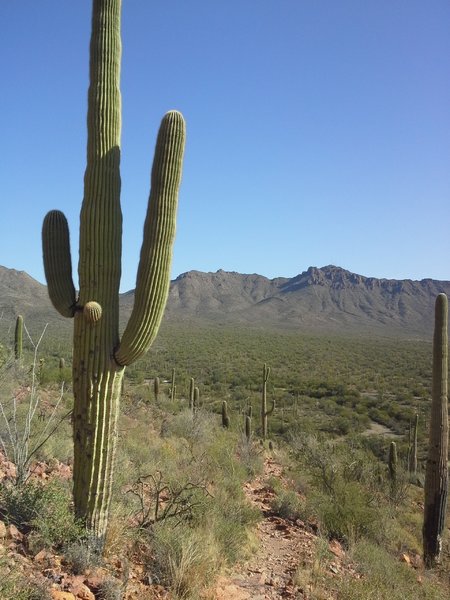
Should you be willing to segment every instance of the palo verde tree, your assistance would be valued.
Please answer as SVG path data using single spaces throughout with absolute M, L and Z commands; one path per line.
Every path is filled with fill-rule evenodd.
M 101 550 L 103 546 L 107 526 L 112 484 L 120 394 L 124 368 L 145 353 L 156 336 L 168 296 L 172 249 L 175 232 L 177 202 L 184 148 L 185 128 L 183 117 L 176 111 L 168 112 L 162 120 L 157 139 L 151 177 L 151 189 L 137 276 L 134 308 L 121 340 L 119 336 L 119 287 L 121 272 L 121 247 L 122 217 L 120 203 L 120 170 L 121 100 L 119 85 L 121 50 L 120 27 L 121 0 L 93 0 L 90 52 L 90 84 L 88 94 L 88 117 L 87 165 L 84 180 L 84 197 L 81 210 L 78 274 L 79 278 L 79 296 L 75 292 L 72 276 L 68 226 L 65 216 L 59 211 L 52 211 L 46 215 L 43 226 L 43 246 L 44 264 L 49 293 L 53 305 L 63 316 L 74 317 L 73 368 L 74 405 L 73 418 L 74 453 L 74 502 L 77 516 L 82 518 Z

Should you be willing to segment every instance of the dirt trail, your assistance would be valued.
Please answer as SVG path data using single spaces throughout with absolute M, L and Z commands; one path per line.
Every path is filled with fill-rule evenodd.
M 312 564 L 314 560 L 316 536 L 299 520 L 295 523 L 274 515 L 271 509 L 271 502 L 276 495 L 267 487 L 266 480 L 271 476 L 283 481 L 282 467 L 273 458 L 265 458 L 264 473 L 245 486 L 245 492 L 248 500 L 260 510 L 263 516 L 257 528 L 259 548 L 256 554 L 246 563 L 239 566 L 230 576 L 219 579 L 215 595 L 215 600 L 267 600 L 296 598 L 300 599 L 306 597 L 295 583 L 295 574 L 299 565 Z

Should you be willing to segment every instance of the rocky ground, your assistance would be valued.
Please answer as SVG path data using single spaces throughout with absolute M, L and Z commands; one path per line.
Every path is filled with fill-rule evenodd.
M 326 560 L 318 561 L 317 545 L 318 539 L 315 523 L 305 523 L 299 520 L 293 521 L 276 516 L 271 508 L 275 493 L 267 484 L 269 477 L 276 477 L 284 486 L 288 485 L 282 466 L 273 458 L 266 458 L 263 473 L 245 486 L 245 492 L 248 500 L 260 510 L 263 517 L 257 529 L 259 551 L 245 564 L 241 565 L 232 573 L 219 579 L 215 596 L 216 600 L 266 600 L 311 598 L 313 588 L 317 587 L 319 579 L 324 575 L 331 577 L 358 576 L 349 562 L 341 545 L 337 541 L 329 542 Z M 330 590 L 328 598 L 333 598 L 333 594 Z

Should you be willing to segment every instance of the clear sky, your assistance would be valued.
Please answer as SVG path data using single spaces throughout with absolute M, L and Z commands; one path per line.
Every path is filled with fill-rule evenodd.
M 122 19 L 122 209 L 124 214 L 122 291 L 134 287 L 149 188 L 149 174 L 158 124 L 165 111 L 175 108 L 184 113 L 188 133 L 172 277 L 189 270 L 214 271 L 220 269 L 274 276 L 294 276 L 310 266 L 338 265 L 363 275 L 379 277 L 450 279 L 450 2 L 442 0 L 123 0 Z M 40 232 L 44 214 L 55 207 L 64 211 L 69 220 L 75 277 L 78 258 L 78 224 L 85 164 L 90 0 L 0 0 L 0 73 L 1 190 L 0 265 L 25 271 L 43 283 Z

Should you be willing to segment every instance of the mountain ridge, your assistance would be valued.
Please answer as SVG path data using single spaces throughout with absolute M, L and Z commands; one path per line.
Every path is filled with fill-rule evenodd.
M 186 321 L 226 325 L 245 325 L 261 327 L 279 327 L 307 333 L 353 333 L 429 337 L 433 327 L 435 298 L 440 291 L 450 295 L 450 282 L 426 278 L 421 280 L 366 277 L 333 265 L 311 267 L 293 277 L 277 277 L 272 279 L 256 274 L 244 274 L 220 269 L 216 272 L 188 271 L 179 275 L 171 283 L 165 321 Z M 51 307 L 46 288 L 23 271 L 0 267 L 0 312 L 10 317 L 22 312 L 27 318 L 68 323 Z M 132 308 L 135 293 L 131 290 L 120 295 L 121 318 L 126 319 Z

